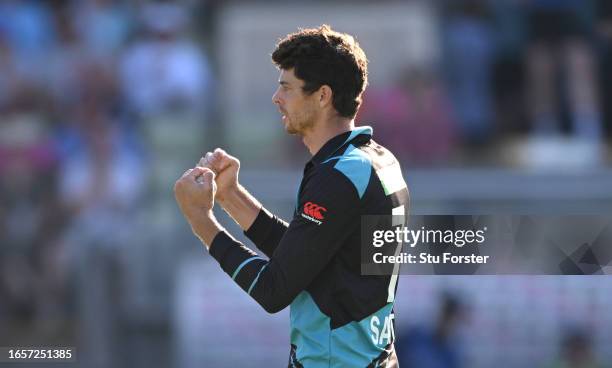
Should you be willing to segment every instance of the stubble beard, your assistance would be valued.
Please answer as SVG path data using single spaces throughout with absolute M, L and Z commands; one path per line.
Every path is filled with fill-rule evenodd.
M 286 129 L 287 133 L 291 135 L 296 135 L 303 136 L 306 132 L 314 127 L 315 123 L 315 117 L 313 113 L 305 111 L 300 114 L 294 119 L 290 119 L 287 115 Z

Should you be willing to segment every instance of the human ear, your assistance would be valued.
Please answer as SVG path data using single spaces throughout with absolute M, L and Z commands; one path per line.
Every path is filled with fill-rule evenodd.
M 332 89 L 327 85 L 324 85 L 320 87 L 319 92 L 319 102 L 321 107 L 325 107 L 327 105 L 332 103 L 333 93 Z

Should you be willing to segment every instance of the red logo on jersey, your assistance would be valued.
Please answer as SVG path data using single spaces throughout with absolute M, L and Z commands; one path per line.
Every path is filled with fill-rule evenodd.
M 319 220 L 323 220 L 324 218 L 322 212 L 327 212 L 326 208 L 323 207 L 311 202 L 307 202 L 304 206 L 304 214 L 310 216 L 315 219 Z

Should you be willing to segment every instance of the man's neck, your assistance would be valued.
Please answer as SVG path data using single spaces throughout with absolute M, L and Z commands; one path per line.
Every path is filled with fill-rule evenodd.
M 332 138 L 338 135 L 354 129 L 354 120 L 347 118 L 338 118 L 334 121 L 322 121 L 317 124 L 303 136 L 303 142 L 313 157 L 321 148 L 324 144 Z

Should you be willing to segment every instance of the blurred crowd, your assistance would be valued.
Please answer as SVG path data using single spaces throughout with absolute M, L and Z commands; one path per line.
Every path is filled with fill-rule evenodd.
M 440 64 L 420 69 L 409 68 L 399 72 L 395 85 L 372 88 L 367 92 L 361 115 L 362 119 L 379 122 L 378 136 L 409 165 L 424 166 L 447 166 L 455 162 L 463 166 L 475 163 L 489 165 L 522 165 L 539 164 L 560 166 L 573 160 L 566 157 L 549 163 L 547 156 L 565 155 L 575 147 L 580 157 L 576 165 L 595 167 L 606 164 L 609 160 L 605 143 L 610 141 L 612 130 L 611 98 L 612 5 L 607 0 L 441 0 L 436 2 L 442 53 Z M 504 148 L 517 140 L 528 145 L 519 147 L 527 150 L 527 157 L 510 160 L 504 159 Z
M 107 0 L 86 1 L 2 1 L 0 6 L 0 322 L 4 344 L 27 323 L 55 334 L 73 310 L 80 310 L 84 303 L 110 303 L 93 296 L 105 284 L 95 283 L 95 266 L 101 263 L 110 265 L 100 282 L 122 269 L 112 266 L 119 262 L 116 250 L 134 230 L 134 215 L 155 188 L 148 180 L 154 158 L 148 137 L 165 134 L 149 127 L 164 127 L 151 122 L 179 115 L 205 130 L 210 107 L 207 103 L 213 83 L 213 74 L 203 46 L 192 34 L 190 9 L 184 5 L 170 2 L 147 3 Z M 94 307 L 92 319 L 100 318 L 100 322 L 88 331 L 96 331 L 109 322 Z M 88 297 L 74 298 L 74 290 Z M 198 138 L 202 129 L 189 131 Z
M 34 325 L 37 334 L 57 334 L 79 313 L 86 316 L 84 329 L 102 334 L 92 341 L 100 352 L 112 335 L 104 330 L 113 324 L 98 307 L 119 297 L 126 282 L 111 282 L 136 268 L 117 251 L 133 240 L 137 221 L 145 212 L 151 227 L 179 221 L 169 193 L 173 179 L 198 159 L 205 142 L 223 142 L 223 125 L 215 94 L 219 66 L 211 56 L 215 40 L 214 17 L 221 1 L 8 0 L 0 2 L 0 327 L 0 345 L 6 345 L 16 333 Z M 541 142 L 566 142 L 581 144 L 578 153 L 596 149 L 596 155 L 585 154 L 579 165 L 606 166 L 605 148 L 612 132 L 612 6 L 608 0 L 441 0 L 431 3 L 438 7 L 443 63 L 423 69 L 401 69 L 393 85 L 373 86 L 366 94 L 359 120 L 375 121 L 378 140 L 395 152 L 405 166 L 437 167 L 451 164 L 464 155 L 472 159 L 460 163 L 499 164 L 499 154 L 488 154 L 516 136 Z M 109 349 L 89 366 L 113 366 Z
M 472 314 L 471 305 L 465 300 L 465 295 L 461 296 L 456 292 L 450 292 L 446 290 L 439 297 L 433 319 L 428 323 L 413 323 L 403 329 L 399 334 L 396 346 L 399 360 L 403 367 L 436 368 L 456 368 L 469 367 L 467 342 L 462 340 L 465 336 L 466 325 L 478 317 Z M 559 336 L 555 343 L 554 354 L 539 364 L 532 362 L 530 366 L 545 368 L 605 368 L 610 366 L 608 361 L 604 362 L 597 354 L 592 331 L 584 326 L 575 325 L 565 322 L 561 326 Z M 503 357 L 496 356 L 492 359 L 503 367 L 523 366 L 519 363 L 511 363 L 512 359 L 509 354 L 503 363 Z M 533 326 L 529 328 L 534 331 L 538 328 Z M 545 347 L 546 343 L 541 341 L 541 345 Z M 487 349 L 482 346 L 475 349 Z M 507 347 L 508 351 L 512 349 L 511 345 Z

